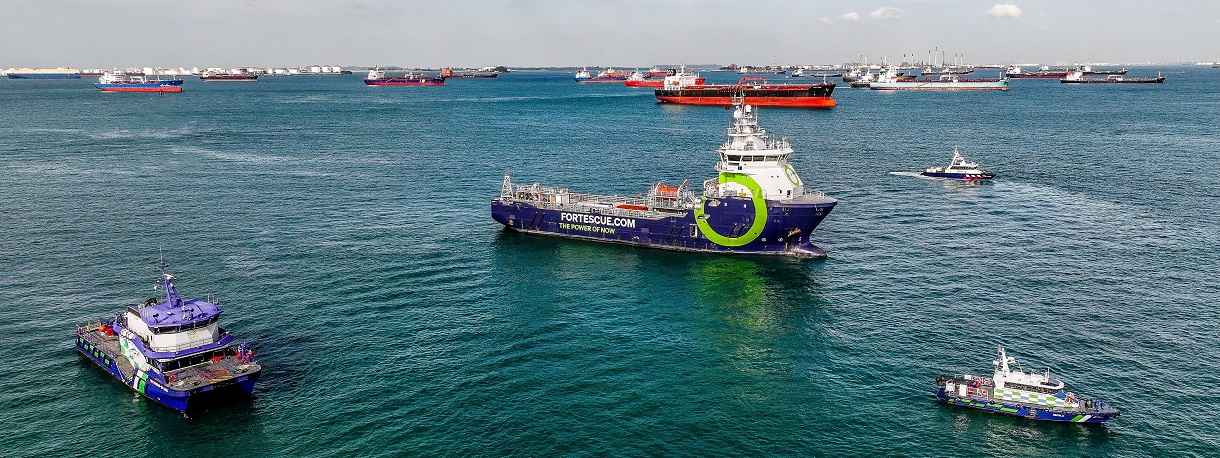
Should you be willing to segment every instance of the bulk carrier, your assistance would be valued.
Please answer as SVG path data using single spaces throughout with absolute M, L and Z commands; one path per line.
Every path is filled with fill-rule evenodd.
M 838 202 L 819 191 L 808 189 L 788 160 L 793 151 L 786 138 L 775 138 L 758 126 L 757 111 L 739 95 L 733 99 L 733 124 L 727 129 L 728 139 L 718 150 L 717 177 L 704 181 L 702 194 L 690 188 L 688 180 L 676 186 L 655 183 L 644 196 L 634 198 L 581 193 L 541 184 L 516 185 L 505 175 L 500 196 L 491 201 L 492 218 L 509 229 L 528 233 L 681 251 L 783 255 L 806 258 L 825 257 L 827 253 L 812 243 L 811 233 Z

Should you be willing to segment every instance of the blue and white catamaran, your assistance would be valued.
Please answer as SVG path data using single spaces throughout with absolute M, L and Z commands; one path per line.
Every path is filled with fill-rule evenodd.
M 129 387 L 152 400 L 185 414 L 213 401 L 251 394 L 262 367 L 253 360 L 253 352 L 234 342 L 234 337 L 217 324 L 222 311 L 215 300 L 185 299 L 180 296 L 174 284 L 175 277 L 166 272 L 167 264 L 160 262 L 162 276 L 159 286 L 166 293 L 163 301 L 151 298 L 139 305 L 130 306 L 112 319 L 93 322 L 77 326 L 75 344 L 78 351 Z

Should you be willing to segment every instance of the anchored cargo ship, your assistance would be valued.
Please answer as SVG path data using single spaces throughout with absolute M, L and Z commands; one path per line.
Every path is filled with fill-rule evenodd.
M 375 69 L 370 71 L 365 79 L 363 80 L 364 84 L 372 86 L 440 86 L 445 84 L 445 78 L 441 76 L 433 77 L 422 74 L 415 74 L 408 71 L 403 77 L 389 77 L 385 76 L 385 72 L 378 69 Z
M 1024 71 L 1022 67 L 1018 66 L 1009 66 L 1006 70 L 1006 77 L 1013 79 L 1059 79 L 1064 77 L 1072 70 L 1065 68 L 1057 68 L 1053 69 L 1047 66 L 1041 66 L 1038 70 L 1030 72 Z
M 695 76 L 688 74 L 678 74 L 667 76 L 662 87 L 655 90 L 655 95 L 659 102 L 666 103 L 720 106 L 731 107 L 734 96 L 743 94 L 746 104 L 754 106 L 797 107 L 804 108 L 833 108 L 837 103 L 830 97 L 836 85 L 832 83 L 800 84 L 775 84 L 761 78 L 742 78 L 737 84 L 723 85 L 706 85 L 697 83 Z
M 236 81 L 248 82 L 257 81 L 258 75 L 256 74 L 244 73 L 233 73 L 221 72 L 205 71 L 200 76 L 201 81 L 205 82 L 226 81 Z
M 130 75 L 120 71 L 110 71 L 103 74 L 94 85 L 101 91 L 112 92 L 143 92 L 166 93 L 181 93 L 183 81 L 179 79 L 172 79 L 164 80 L 157 77 L 150 78 L 143 75 Z
M 1008 90 L 1008 78 L 993 79 L 989 78 L 963 79 L 956 75 L 943 75 L 936 79 L 898 79 L 894 80 L 880 79 L 870 84 L 869 88 L 873 90 Z
M 182 298 L 175 287 L 175 277 L 166 272 L 168 265 L 160 262 L 162 276 L 159 285 L 166 295 L 163 301 L 152 298 L 140 305 L 130 306 L 114 318 L 76 326 L 75 348 L 83 355 L 129 387 L 150 399 L 184 414 L 213 402 L 251 394 L 261 371 L 261 366 L 253 360 L 253 352 L 246 349 L 244 345 L 234 345 L 234 337 L 217 323 L 222 311 L 217 302 Z
M 1105 78 L 1086 78 L 1083 71 L 1078 70 L 1071 73 L 1066 77 L 1060 80 L 1061 83 L 1083 84 L 1086 83 L 1100 83 L 1104 84 L 1109 83 L 1113 84 L 1130 83 L 1163 83 L 1166 78 L 1159 73 L 1156 77 L 1146 78 L 1127 78 L 1120 74 L 1110 74 Z
M 964 374 L 937 377 L 936 382 L 938 399 L 952 405 L 968 407 L 996 413 L 1047 421 L 1085 423 L 1104 423 L 1119 416 L 1119 411 L 1100 400 L 1080 398 L 1070 391 L 1064 391 L 1064 382 L 1050 377 L 1049 370 L 1046 374 L 1026 373 L 1019 369 L 1014 372 L 1011 367 L 1017 360 L 1008 356 L 1001 346 L 993 363 L 995 367 L 993 377 L 989 378 Z
M 54 69 L 36 68 L 12 68 L 5 71 L 5 75 L 10 78 L 17 79 L 57 79 L 80 78 L 82 73 L 78 70 L 70 68 L 59 67 Z
M 630 74 L 625 72 L 616 71 L 611 67 L 602 71 L 595 75 L 591 75 L 587 68 L 583 68 L 575 74 L 574 79 L 576 83 L 608 83 L 621 82 L 627 80 Z
M 651 71 L 646 75 L 640 72 L 634 72 L 624 81 L 624 85 L 630 87 L 663 87 L 664 83 L 664 78 L 654 78 Z M 679 73 L 684 75 L 688 74 L 684 67 L 680 70 L 670 68 L 663 76 L 667 77 L 679 75 Z M 694 76 L 694 84 L 700 85 L 704 83 L 706 79 L 700 76 L 696 73 L 688 73 Z
M 441 71 L 440 76 L 444 78 L 497 78 L 500 72 L 493 70 L 465 71 L 455 71 L 450 68 L 446 68 Z
M 837 201 L 816 190 L 809 189 L 788 160 L 793 151 L 786 138 L 775 138 L 757 125 L 757 111 L 739 96 L 733 102 L 733 124 L 727 129 L 728 139 L 717 151 L 719 159 L 715 167 L 719 175 L 704 182 L 702 193 L 697 193 L 685 181 L 677 186 L 655 183 L 644 196 L 634 198 L 581 193 L 541 184 L 514 185 L 506 174 L 500 196 L 491 201 L 492 218 L 509 229 L 527 233 L 682 251 L 784 255 L 798 257 L 825 257 L 827 253 L 812 243 L 811 233 L 836 205 Z

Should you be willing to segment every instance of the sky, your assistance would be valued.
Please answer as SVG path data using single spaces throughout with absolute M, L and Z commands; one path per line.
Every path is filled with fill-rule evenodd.
M 927 59 L 930 51 L 939 49 L 950 62 L 959 54 L 967 63 L 1158 63 L 1220 61 L 1220 0 L 881 0 L 877 1 L 771 0 L 203 0 L 186 1 L 116 0 L 0 0 L 0 68 L 68 66 L 78 68 L 145 67 L 289 67 L 315 65 L 432 67 L 531 66 L 641 67 L 656 64 L 828 64 L 862 60 Z

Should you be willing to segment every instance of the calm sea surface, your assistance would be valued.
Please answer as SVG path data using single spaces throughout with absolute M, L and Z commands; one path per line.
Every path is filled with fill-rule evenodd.
M 649 89 L 574 84 L 567 72 L 519 72 L 488 80 L 454 80 L 435 88 L 371 88 L 356 76 L 264 78 L 254 83 L 202 83 L 190 77 L 182 94 L 109 94 L 92 89 L 91 80 L 0 82 L 0 456 L 79 456 L 107 450 L 135 456 L 604 456 L 608 455 L 1217 456 L 1220 452 L 1220 331 L 1220 187 L 1220 70 L 1203 67 L 1133 69 L 1131 76 L 1167 75 L 1165 85 L 1064 85 L 1055 81 L 1015 80 L 1005 93 L 888 93 L 839 87 L 832 111 L 762 109 L 762 126 L 791 139 L 802 178 L 841 201 L 812 237 L 830 258 L 799 260 L 676 253 L 508 233 L 489 217 L 489 204 L 507 171 L 518 182 L 538 181 L 590 192 L 639 195 L 655 182 L 709 179 L 730 114 L 724 109 L 657 105 Z M 161 248 L 185 296 L 218 295 L 228 329 L 252 347 L 265 368 L 255 399 L 187 418 L 139 397 L 74 352 L 74 324 L 109 316 L 152 295 Z M 988 371 L 996 346 L 1002 344 L 1029 369 L 1049 369 L 1079 394 L 1104 398 L 1124 413 L 1107 426 L 1045 424 L 942 405 L 932 395 L 937 374 Z M 947 162 L 954 146 L 1000 176 L 994 183 L 968 184 L 893 174 Z

